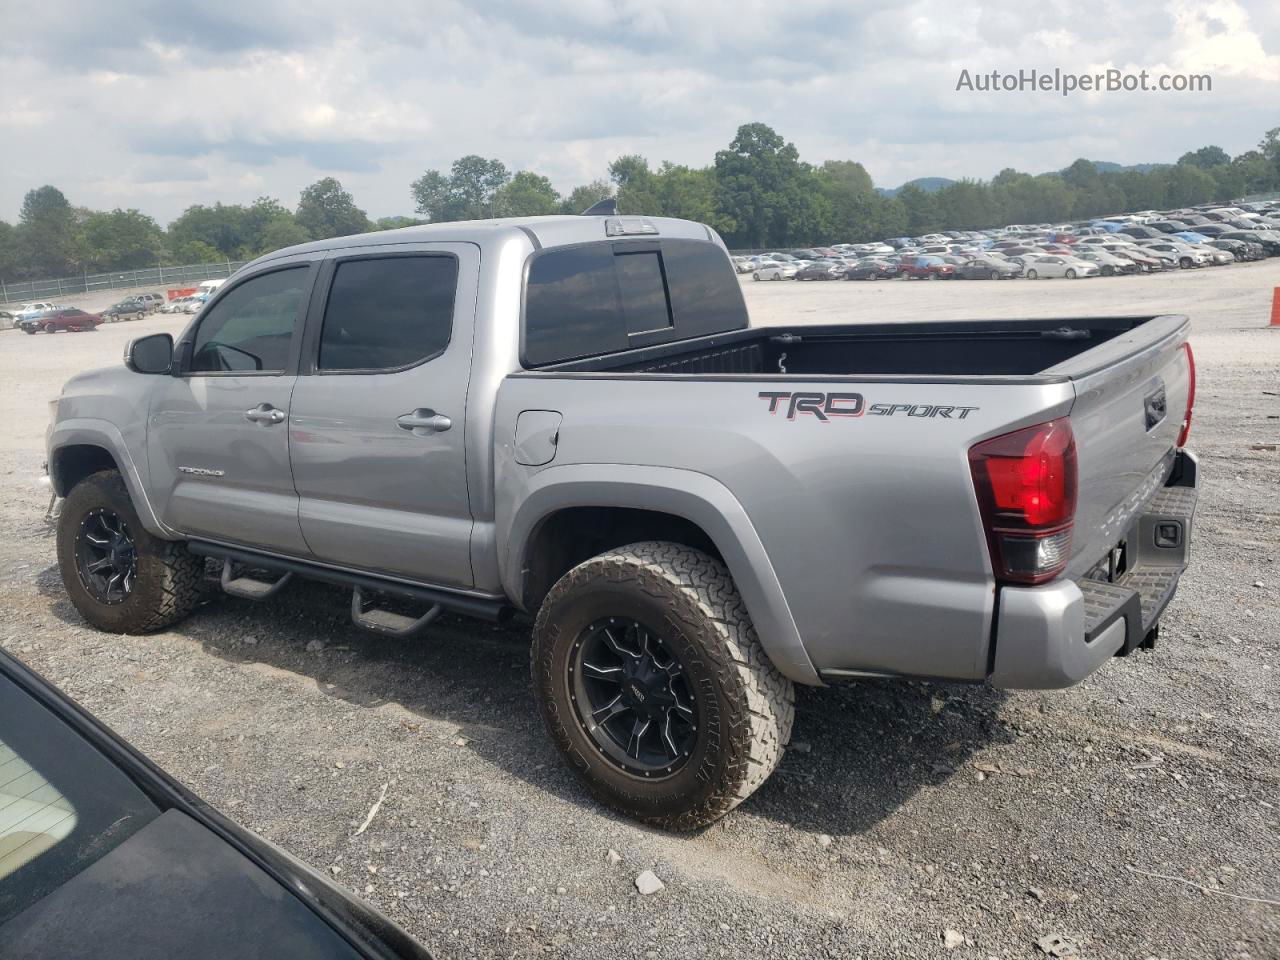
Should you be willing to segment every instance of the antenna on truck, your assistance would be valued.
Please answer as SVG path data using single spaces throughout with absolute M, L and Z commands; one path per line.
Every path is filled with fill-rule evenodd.
M 607 197 L 598 201 L 580 214 L 582 216 L 611 216 L 618 214 L 616 197 Z

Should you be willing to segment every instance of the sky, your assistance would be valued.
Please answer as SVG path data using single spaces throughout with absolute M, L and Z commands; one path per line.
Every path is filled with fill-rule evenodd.
M 627 153 L 696 166 L 708 165 L 744 122 L 764 121 L 795 144 L 804 160 L 851 159 L 862 162 L 880 187 L 923 176 L 989 178 L 1005 166 L 1034 173 L 1062 168 L 1080 156 L 1123 163 L 1172 161 L 1188 150 L 1215 143 L 1233 155 L 1255 146 L 1264 130 L 1280 125 L 1280 4 L 1273 0 L 1126 0 L 1122 2 L 866 0 L 563 0 L 556 2 L 429 0 L 169 0 L 0 0 L 0 219 L 15 221 L 26 190 L 51 182 L 77 206 L 142 209 L 165 225 L 190 204 L 233 203 L 270 195 L 293 207 L 303 187 L 323 176 L 336 176 L 372 217 L 412 213 L 411 180 L 471 152 L 547 175 L 562 192 L 605 175 L 610 160 Z M 1107 70 L 1210 74 L 1211 92 L 1082 93 L 957 91 L 960 74 L 1056 69 L 1083 74 Z

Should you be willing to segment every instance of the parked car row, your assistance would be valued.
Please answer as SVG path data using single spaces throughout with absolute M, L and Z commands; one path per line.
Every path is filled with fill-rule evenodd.
M 736 270 L 759 281 L 797 280 L 964 279 L 1074 279 L 1210 267 L 1280 255 L 1280 201 L 1168 211 L 1153 211 L 1065 224 L 1016 225 L 980 231 L 950 231 L 914 237 L 897 237 L 866 244 L 841 244 L 733 257 Z

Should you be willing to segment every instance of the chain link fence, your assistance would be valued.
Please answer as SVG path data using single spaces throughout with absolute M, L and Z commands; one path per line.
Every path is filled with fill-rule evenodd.
M 222 261 L 210 263 L 147 268 L 33 281 L 8 282 L 0 278 L 0 303 L 10 304 L 25 301 L 54 300 L 68 295 L 89 293 L 108 289 L 150 286 L 161 288 L 168 286 L 190 286 L 203 280 L 228 277 L 248 261 Z

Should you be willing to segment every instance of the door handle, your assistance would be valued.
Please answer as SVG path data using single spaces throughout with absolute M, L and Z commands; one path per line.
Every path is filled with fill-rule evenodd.
M 261 403 L 256 407 L 246 411 L 243 416 L 247 421 L 271 425 L 283 422 L 287 416 L 284 411 L 277 409 L 266 403 Z
M 397 424 L 403 429 L 411 431 L 420 436 L 428 432 L 443 432 L 451 429 L 452 423 L 450 418 L 425 408 L 419 408 L 408 414 L 403 415 L 397 418 Z

